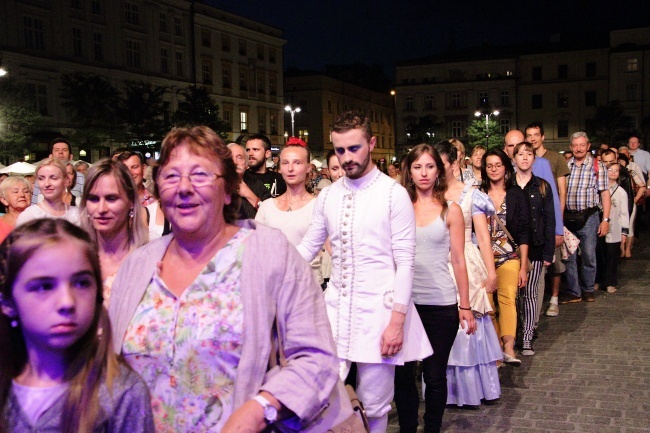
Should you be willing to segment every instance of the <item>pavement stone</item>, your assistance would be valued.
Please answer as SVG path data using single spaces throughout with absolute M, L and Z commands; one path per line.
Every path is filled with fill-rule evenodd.
M 647 213 L 641 213 L 637 226 L 640 237 L 633 250 L 633 259 L 619 261 L 619 291 L 612 295 L 600 290 L 595 294 L 596 302 L 561 305 L 559 317 L 540 317 L 539 338 L 534 341 L 536 356 L 521 357 L 523 364 L 520 368 L 503 368 L 499 371 L 503 395 L 497 402 L 470 409 L 447 407 L 443 421 L 443 432 L 508 433 L 575 432 L 602 433 L 650 433 L 650 208 Z M 399 433 L 396 410 L 389 413 L 388 433 Z M 423 431 L 424 402 L 420 402 L 420 431 Z

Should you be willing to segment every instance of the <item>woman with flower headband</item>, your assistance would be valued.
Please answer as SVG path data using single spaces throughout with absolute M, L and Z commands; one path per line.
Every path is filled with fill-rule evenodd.
M 282 231 L 290 242 L 294 245 L 298 245 L 309 227 L 316 198 L 306 190 L 306 178 L 311 169 L 310 164 L 310 153 L 305 142 L 297 137 L 291 137 L 280 154 L 280 173 L 287 186 L 286 192 L 276 198 L 268 199 L 261 203 L 255 218 L 259 222 Z M 320 254 L 311 264 L 318 284 L 324 283 L 320 269 Z

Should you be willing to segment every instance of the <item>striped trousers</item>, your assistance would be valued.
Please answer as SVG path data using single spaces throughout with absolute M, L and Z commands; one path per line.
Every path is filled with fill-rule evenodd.
M 538 283 L 543 271 L 543 261 L 532 261 L 532 268 L 528 274 L 528 280 L 525 288 L 520 291 L 519 302 L 520 307 L 519 311 L 522 316 L 522 319 L 520 323 L 523 323 L 523 341 L 532 341 L 534 332 L 536 315 L 538 303 Z

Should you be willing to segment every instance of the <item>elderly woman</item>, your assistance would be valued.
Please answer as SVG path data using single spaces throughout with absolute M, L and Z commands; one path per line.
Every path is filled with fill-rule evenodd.
M 94 165 L 87 173 L 83 194 L 80 201 L 81 221 L 82 227 L 88 231 L 97 246 L 101 265 L 104 296 L 105 304 L 109 299 L 113 280 L 120 266 L 130 252 L 148 242 L 148 230 L 143 208 L 140 203 L 135 184 L 129 171 L 124 164 L 105 158 Z
M 30 206 L 19 215 L 16 221 L 17 226 L 37 218 L 63 218 L 77 225 L 80 225 L 79 212 L 78 208 L 67 204 L 63 200 L 63 198 L 68 180 L 67 173 L 64 163 L 57 159 L 53 158 L 46 158 L 38 163 L 35 171 L 36 181 L 43 198 L 42 202 Z
M 172 225 L 172 234 L 156 239 L 128 256 L 114 281 L 109 311 L 114 327 L 114 347 L 145 380 L 151 392 L 157 432 L 261 431 L 275 421 L 295 430 L 303 429 L 325 408 L 338 380 L 338 363 L 321 292 L 314 280 L 308 265 L 280 232 L 247 220 L 238 225 L 235 219 L 239 205 L 237 190 L 240 181 L 229 150 L 218 136 L 207 127 L 174 129 L 164 138 L 159 162 L 154 177 L 162 208 Z M 267 375 L 273 332 L 278 333 L 289 364 Z
M 12 231 L 16 224 L 16 218 L 31 204 L 32 190 L 32 185 L 24 177 L 18 176 L 9 176 L 0 183 L 0 200 L 6 209 L 6 213 L 0 217 L 0 242 L 4 240 L 8 234 Z

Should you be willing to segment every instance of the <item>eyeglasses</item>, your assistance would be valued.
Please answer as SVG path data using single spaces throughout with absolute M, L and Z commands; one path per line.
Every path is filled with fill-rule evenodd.
M 500 163 L 495 163 L 497 164 L 487 164 L 486 166 L 486 170 L 489 171 L 497 169 L 500 169 L 504 167 L 504 164 Z
M 190 175 L 182 175 L 178 173 L 161 173 L 158 183 L 161 189 L 175 187 L 179 185 L 183 177 L 187 177 L 192 185 L 196 188 L 204 187 L 212 183 L 218 179 L 225 176 L 215 173 L 198 171 L 188 174 Z
M 606 170 L 609 172 L 618 173 L 619 171 L 619 169 L 610 168 Z

